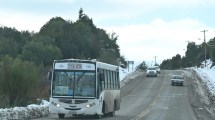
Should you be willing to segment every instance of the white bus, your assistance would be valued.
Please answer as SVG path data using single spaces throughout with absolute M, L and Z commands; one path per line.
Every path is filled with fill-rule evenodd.
M 116 66 L 96 61 L 97 60 L 90 60 L 68 59 L 63 60 L 54 60 L 52 71 L 48 73 L 51 80 L 51 89 L 50 102 L 49 109 L 50 113 L 57 114 L 59 118 L 63 118 L 67 115 L 71 115 L 75 116 L 80 115 L 94 115 L 98 118 L 101 118 L 102 115 L 108 114 L 112 116 L 114 115 L 116 111 L 120 109 L 120 87 L 119 74 L 119 70 L 118 66 Z

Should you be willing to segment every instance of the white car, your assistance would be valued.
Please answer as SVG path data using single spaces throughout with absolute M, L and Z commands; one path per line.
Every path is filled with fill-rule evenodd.
M 157 71 L 155 67 L 149 67 L 146 72 L 147 76 L 147 77 L 152 76 L 158 77 L 157 76 Z
M 160 67 L 158 66 L 154 66 L 156 69 L 158 74 L 159 72 L 160 74 Z

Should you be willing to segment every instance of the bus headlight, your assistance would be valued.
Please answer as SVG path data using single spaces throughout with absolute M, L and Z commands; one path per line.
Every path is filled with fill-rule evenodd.
M 60 104 L 56 103 L 52 101 L 51 104 L 57 107 L 60 107 Z
M 92 103 L 86 106 L 87 108 L 92 107 L 96 105 L 96 103 Z
M 55 105 L 58 107 L 60 107 L 60 104 Z

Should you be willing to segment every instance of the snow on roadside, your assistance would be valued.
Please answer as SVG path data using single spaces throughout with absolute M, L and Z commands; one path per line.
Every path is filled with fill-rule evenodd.
M 209 90 L 213 95 L 214 97 L 215 95 L 215 70 L 213 69 L 209 69 L 205 68 L 207 69 L 198 68 L 193 69 L 199 74 L 201 78 L 205 83 Z
M 207 60 L 206 63 L 206 67 L 202 68 L 193 67 L 192 69 L 197 72 L 197 73 L 201 78 L 209 91 L 210 95 L 211 94 L 210 96 L 214 98 L 214 103 L 215 101 L 215 67 L 212 67 L 211 69 L 211 65 L 213 64 L 211 60 Z M 202 64 L 204 64 L 203 62 Z
M 203 67 L 198 68 L 196 67 L 187 68 L 188 71 L 190 71 L 190 72 L 186 72 L 188 76 L 190 76 L 193 80 L 193 85 L 196 91 L 199 96 L 200 101 L 206 105 L 211 109 L 209 106 L 214 105 L 215 101 L 215 67 L 211 68 L 212 63 L 209 59 L 207 62 L 207 66 L 205 68 Z M 211 111 L 215 111 L 215 108 L 214 110 L 212 109 Z
M 120 87 L 122 87 L 128 83 L 128 82 L 141 74 L 142 72 L 139 71 L 141 70 L 138 70 L 131 72 L 127 74 L 126 73 L 126 77 L 125 75 L 123 79 L 121 79 L 120 83 Z
M 194 110 L 196 114 L 200 119 L 198 120 L 202 120 L 202 118 L 207 119 L 214 119 L 215 117 L 215 79 L 215 67 L 211 68 L 209 67 L 213 64 L 212 63 L 211 61 L 207 61 L 207 65 L 204 69 L 202 66 L 201 68 L 194 67 L 185 69 L 189 71 L 185 72 L 188 76 L 192 78 L 192 87 L 193 87 L 195 91 L 194 99 L 191 99 L 193 100 L 192 105 L 196 107 Z M 198 100 L 195 99 L 198 97 Z M 199 102 L 197 101 L 200 100 Z
M 121 81 L 125 78 L 127 74 L 129 74 L 128 70 L 120 67 L 119 69 L 119 73 L 120 81 Z
M 45 101 L 47 100 L 42 100 L 42 103 L 39 105 L 33 104 L 29 105 L 26 107 L 16 107 L 12 108 L 0 109 L 0 120 L 17 119 L 15 120 L 22 119 L 30 119 L 40 117 L 47 116 L 49 113 L 48 108 L 49 102 Z

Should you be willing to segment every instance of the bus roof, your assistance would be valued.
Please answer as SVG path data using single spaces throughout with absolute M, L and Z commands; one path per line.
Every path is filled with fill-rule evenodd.
M 63 59 L 61 60 L 54 60 L 54 63 L 59 62 L 89 62 L 93 63 L 97 61 L 94 59 L 90 60 L 76 59 Z
M 68 63 L 72 62 L 83 63 L 95 63 L 97 67 L 98 68 L 110 70 L 114 71 L 118 71 L 119 66 L 118 68 L 118 66 L 105 63 L 98 61 L 95 59 L 90 60 L 76 59 L 63 59 L 61 60 L 54 60 L 54 64 L 57 63 L 65 63 L 63 62 Z
M 114 71 L 118 71 L 119 67 L 114 65 L 109 64 L 101 62 L 97 62 L 97 67 L 102 69 L 106 69 Z

